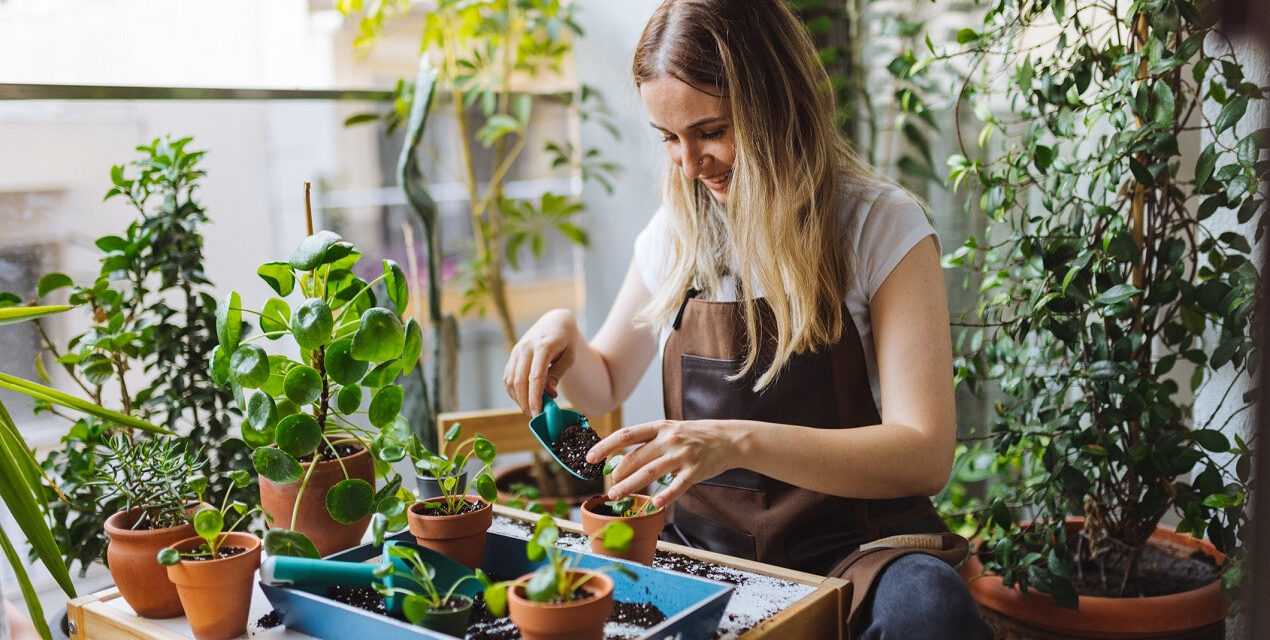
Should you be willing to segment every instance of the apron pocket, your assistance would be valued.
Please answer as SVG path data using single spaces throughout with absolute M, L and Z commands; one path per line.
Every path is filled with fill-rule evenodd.
M 679 534 L 690 546 L 750 560 L 757 559 L 755 539 L 753 536 L 706 517 L 695 514 L 680 507 L 675 509 L 674 524 Z

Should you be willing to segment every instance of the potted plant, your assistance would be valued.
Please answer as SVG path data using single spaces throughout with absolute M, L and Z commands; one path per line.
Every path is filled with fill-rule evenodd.
M 972 239 L 946 260 L 953 265 L 970 265 L 983 276 L 978 313 L 964 338 L 976 349 L 958 361 L 958 377 L 978 391 L 999 380 L 1000 396 L 989 434 L 978 434 L 979 450 L 998 472 L 999 483 L 976 513 L 981 552 L 966 567 L 971 588 L 992 623 L 1015 632 L 1031 627 L 1078 637 L 1218 635 L 1228 610 L 1217 575 L 1231 588 L 1239 582 L 1246 532 L 1249 444 L 1213 419 L 1196 413 L 1192 392 L 1207 396 L 1220 410 L 1211 415 L 1237 415 L 1253 398 L 1230 393 L 1235 383 L 1204 389 L 1220 368 L 1246 373 L 1253 354 L 1254 294 L 1258 281 L 1248 236 L 1233 229 L 1265 208 L 1256 188 L 1267 169 L 1257 161 L 1270 136 L 1237 127 L 1262 90 L 1246 80 L 1234 49 L 1204 45 L 1216 28 L 1204 2 L 1149 2 L 1134 4 L 1126 15 L 1107 16 L 1091 6 L 1009 3 L 989 7 L 982 28 L 963 30 L 957 37 L 974 59 L 1010 73 L 1003 84 L 975 84 L 957 100 L 973 100 L 984 125 L 979 139 L 988 160 L 975 160 L 969 151 L 950 160 L 952 182 L 967 181 L 984 189 L 977 204 L 993 219 L 986 239 Z M 1179 563 L 1208 576 L 1195 586 L 1153 568 Z M 1015 46 L 1037 30 L 1057 46 Z M 1186 135 L 1203 148 L 1196 159 L 1182 155 Z M 1169 512 L 1180 518 L 1175 532 L 1159 525 Z M 992 107 L 1009 103 L 1012 113 L 998 118 Z
M 438 498 L 418 501 L 411 506 L 408 513 L 409 528 L 419 545 L 439 552 L 474 569 L 481 566 L 485 547 L 485 534 L 492 523 L 493 511 L 491 505 L 498 495 L 489 468 L 497 453 L 494 445 L 479 434 L 460 442 L 448 456 L 447 447 L 461 436 L 461 424 L 456 424 L 444 435 L 444 442 L 437 454 L 420 447 L 414 453 L 416 471 L 432 475 L 442 495 Z M 465 470 L 468 461 L 474 454 L 484 465 L 471 481 L 460 484 L 460 476 L 466 477 Z M 474 484 L 478 495 L 469 494 Z
M 388 561 L 376 569 L 375 576 L 381 580 L 373 584 L 376 591 L 385 597 L 402 597 L 402 612 L 411 623 L 461 638 L 465 635 L 472 610 L 473 600 L 468 596 L 454 592 L 466 580 L 478 580 L 483 573 L 466 576 L 454 582 L 445 593 L 441 593 L 433 581 L 436 573 L 435 569 L 422 561 L 417 550 L 406 546 L 394 545 L 387 548 L 390 556 L 402 559 L 410 568 L 410 573 L 403 575 L 396 572 L 396 566 Z M 384 585 L 383 579 L 392 574 L 412 582 L 418 589 L 399 586 L 402 580 L 395 580 L 392 587 Z
M 592 550 L 596 553 L 624 559 L 651 566 L 655 555 L 658 538 L 665 524 L 665 508 L 655 507 L 652 498 L 673 480 L 673 474 L 667 474 L 657 480 L 657 487 L 651 495 L 634 494 L 610 501 L 605 495 L 591 497 L 581 505 L 582 530 L 589 535 L 596 534 L 611 522 L 621 522 L 632 529 L 632 540 L 628 548 L 620 551 L 612 550 L 605 546 L 601 537 L 591 537 Z M 609 475 L 624 456 L 616 455 L 605 463 L 603 470 L 604 475 Z
M 256 511 L 240 501 L 230 502 L 228 490 L 220 508 L 203 507 L 194 514 L 192 521 L 196 535 L 177 542 L 157 552 L 158 565 L 165 567 L 170 580 L 175 584 L 188 621 L 197 640 L 226 640 L 245 634 L 256 571 L 260 563 L 261 541 L 254 534 L 232 531 Z M 187 481 L 187 487 L 200 495 L 207 485 L 207 478 L 196 476 Z M 251 480 L 247 472 L 235 472 L 234 485 L 245 484 Z M 225 516 L 232 511 L 239 517 L 229 528 L 225 529 Z
M 526 543 L 526 557 L 533 562 L 545 562 L 533 572 L 513 580 L 486 585 L 485 596 L 487 607 L 494 616 L 510 615 L 525 640 L 543 640 L 565 638 L 572 640 L 601 640 L 604 624 L 611 614 L 613 582 L 604 572 L 615 571 L 637 580 L 637 575 L 618 564 L 594 570 L 577 569 L 577 556 L 567 555 L 554 545 L 560 533 L 551 515 L 543 515 L 536 524 L 533 536 Z M 622 522 L 610 522 L 602 530 L 590 535 L 592 540 L 601 539 L 607 549 L 624 550 L 630 545 L 632 531 Z
M 269 262 L 256 271 L 280 297 L 269 298 L 258 315 L 261 334 L 245 338 L 240 330 L 242 309 L 238 292 L 229 293 L 216 319 L 219 344 L 212 358 L 214 379 L 231 387 L 244 413 L 243 440 L 254 449 L 253 462 L 261 477 L 261 505 L 274 526 L 264 540 L 270 554 L 323 556 L 358 544 L 374 509 L 392 513 L 403 511 L 398 495 L 401 484 L 387 464 L 402 460 L 412 439 L 407 423 L 399 417 L 404 395 L 396 380 L 416 367 L 422 345 L 422 330 L 413 318 L 403 324 L 397 313 L 378 305 L 374 287 L 382 282 L 395 308 L 405 309 L 409 293 L 405 274 L 395 262 L 384 260 L 382 275 L 367 283 L 352 272 L 361 254 L 336 234 L 324 230 L 304 239 L 287 262 Z M 256 341 L 289 338 L 299 346 L 300 362 L 283 355 L 268 355 Z M 374 492 L 377 463 L 391 479 L 383 492 Z M 283 298 L 295 292 L 303 297 L 294 308 Z M 353 421 L 361 413 L 371 423 L 369 429 Z
M 176 587 L 170 582 L 164 569 L 153 562 L 160 549 L 196 534 L 189 514 L 199 505 L 201 488 L 183 480 L 197 475 L 206 462 L 199 451 L 190 451 L 187 444 L 172 438 L 163 438 L 134 442 L 121 433 L 109 440 L 109 451 L 101 457 L 94 484 L 106 487 L 105 496 L 124 498 L 123 508 L 106 519 L 103 529 L 110 539 L 107 551 L 108 567 L 122 597 L 139 616 L 150 618 L 172 618 L 183 614 Z

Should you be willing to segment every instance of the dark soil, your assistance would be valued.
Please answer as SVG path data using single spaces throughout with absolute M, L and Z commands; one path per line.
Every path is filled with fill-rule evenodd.
M 263 616 L 256 621 L 256 626 L 262 629 L 270 629 L 279 626 L 282 622 L 279 614 L 275 611 L 271 610 L 269 613 Z
M 650 603 L 630 603 L 615 601 L 613 614 L 609 618 L 609 622 L 618 622 L 646 628 L 651 628 L 666 620 L 666 616 L 662 611 Z
M 313 461 L 315 455 L 318 455 L 318 462 L 337 459 L 331 455 L 331 447 L 327 446 L 323 443 L 314 454 L 310 454 L 296 459 L 301 463 L 309 463 Z M 346 458 L 359 452 L 363 449 L 360 445 L 348 443 L 334 446 L 339 458 Z
M 374 613 L 387 616 L 389 615 L 386 608 L 384 598 L 372 588 L 366 587 L 335 586 L 328 589 L 327 595 L 330 599 Z
M 248 549 L 240 547 L 226 547 L 222 546 L 217 551 L 215 558 L 213 558 L 209 555 L 205 555 L 190 557 L 181 556 L 183 560 L 196 562 L 207 561 L 214 559 L 222 559 L 245 553 Z
M 602 477 L 603 463 L 597 463 L 593 464 L 586 461 L 586 454 L 600 439 L 594 430 L 577 424 L 567 426 L 561 434 L 559 440 L 552 446 L 552 453 L 564 464 L 572 470 L 587 479 L 595 479 Z
M 733 573 L 726 573 L 721 571 L 714 565 L 685 556 L 658 550 L 655 554 L 653 568 L 672 570 L 708 579 L 735 585 L 747 584 L 744 577 Z
M 479 594 L 475 597 L 466 640 L 520 640 L 521 636 L 518 629 L 507 617 L 495 619 L 486 608 L 483 594 Z M 613 612 L 607 622 L 627 624 L 645 628 L 650 628 L 664 621 L 667 617 L 659 609 L 649 603 L 630 603 L 615 601 Z
M 1084 559 L 1081 571 L 1073 572 L 1073 582 L 1079 595 L 1113 597 L 1150 597 L 1179 593 L 1199 588 L 1218 579 L 1220 572 L 1212 558 L 1196 550 L 1187 557 L 1178 557 L 1155 547 L 1145 547 L 1138 561 L 1136 576 L 1129 580 L 1123 593 L 1118 590 L 1126 555 L 1118 549 L 1103 551 L 1096 560 Z M 1081 539 L 1075 536 L 1071 536 L 1072 541 Z M 1104 571 L 1107 577 L 1105 584 L 1103 578 Z M 1105 569 L 1100 571 L 1100 565 L 1105 565 Z
M 432 499 L 411 508 L 413 512 L 421 515 L 434 516 L 460 515 L 477 511 L 491 507 L 488 503 L 481 503 L 475 504 L 465 501 L 462 502 L 457 513 L 451 514 L 445 513 L 441 507 L 427 507 L 423 505 L 433 502 L 444 502 L 444 499 Z

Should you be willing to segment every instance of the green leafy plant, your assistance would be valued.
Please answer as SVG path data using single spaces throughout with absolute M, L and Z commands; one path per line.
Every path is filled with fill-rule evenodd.
M 134 442 L 123 434 L 116 434 L 108 441 L 108 451 L 101 456 L 96 479 L 90 484 L 108 487 L 103 499 L 113 502 L 116 497 L 123 497 L 123 511 L 139 507 L 140 515 L 130 527 L 137 530 L 156 529 L 178 526 L 190 521 L 187 511 L 191 504 L 197 504 L 201 499 L 194 487 L 173 480 L 195 476 L 207 463 L 200 448 L 192 451 L 190 443 L 169 436 Z
M 578 556 L 568 554 L 554 545 L 560 533 L 551 515 L 543 515 L 536 524 L 533 536 L 526 542 L 526 557 L 533 562 L 547 561 L 528 576 L 514 580 L 490 583 L 483 573 L 477 575 L 486 583 L 485 598 L 487 607 L 492 614 L 500 617 L 506 614 L 507 598 L 507 589 L 523 586 L 527 596 L 531 601 L 543 603 L 568 603 L 575 592 L 591 579 L 594 572 L 616 571 L 634 580 L 638 580 L 638 576 L 628 568 L 615 564 L 596 569 L 588 569 L 592 574 L 582 574 L 576 571 Z M 604 548 L 615 551 L 627 551 L 634 535 L 632 529 L 623 522 L 613 521 L 591 536 L 602 540 Z
M 371 451 L 381 474 L 391 479 L 379 494 L 366 480 L 346 476 L 325 495 L 326 508 L 333 519 L 344 524 L 356 522 L 377 509 L 403 522 L 399 477 L 388 466 L 404 458 L 413 439 L 407 422 L 400 415 L 405 392 L 395 381 L 416 367 L 422 347 L 422 330 L 414 318 L 403 323 L 397 313 L 378 304 L 374 286 L 382 283 L 387 299 L 398 309 L 406 308 L 410 291 L 403 271 L 393 260 L 382 261 L 382 274 L 368 283 L 352 272 L 361 253 L 335 233 L 323 230 L 304 239 L 287 262 L 265 262 L 256 272 L 278 296 L 269 299 L 258 312 L 242 308 L 238 292 L 231 292 L 221 304 L 216 325 L 219 342 L 211 357 L 213 380 L 231 388 L 243 413 L 242 439 L 254 449 L 253 464 L 260 475 L 278 484 L 300 482 L 297 505 L 317 464 L 302 468 L 299 459 L 340 460 L 339 446 L 360 446 Z M 311 553 L 311 543 L 294 530 L 296 510 L 285 532 L 277 524 L 266 536 L 265 545 L 269 553 Z M 300 362 L 283 355 L 269 355 L 257 342 L 287 337 L 299 347 Z M 257 315 L 261 333 L 250 337 L 243 336 L 242 313 Z M 371 426 L 370 430 L 352 421 L 354 415 L 364 415 Z M 294 309 L 284 298 L 294 293 L 301 296 Z
M 49 507 L 44 498 L 45 489 L 58 493 L 56 485 L 45 473 L 26 444 L 6 408 L 0 402 L 0 498 L 31 546 L 33 555 L 45 566 L 65 593 L 72 598 L 76 595 L 67 566 L 46 519 Z M 23 394 L 37 401 L 83 413 L 113 424 L 146 432 L 167 433 L 164 429 L 43 385 L 0 373 L 0 388 Z M 0 547 L 16 576 L 21 593 L 39 633 L 47 640 L 51 638 L 40 602 L 26 569 L 28 564 L 21 558 L 5 530 L 0 529 Z M 16 307 L 14 297 L 0 294 L 0 325 L 8 325 L 66 311 L 71 307 L 63 305 Z
M 512 483 L 508 488 L 510 493 L 513 497 L 504 501 L 503 504 L 511 508 L 519 509 L 538 514 L 544 514 L 549 511 L 538 501 L 541 497 L 541 490 L 536 486 L 524 483 Z M 568 517 L 571 510 L 569 503 L 558 497 L 551 507 L 550 513 L 559 517 Z
M 674 478 L 674 473 L 668 473 L 657 479 L 657 487 L 642 505 L 637 506 L 637 499 L 633 496 L 625 496 L 616 500 L 604 502 L 613 512 L 616 517 L 635 517 L 641 515 L 652 514 L 658 510 L 652 500 L 658 493 L 672 482 Z M 610 475 L 624 457 L 621 453 L 607 460 L 602 471 L 603 475 Z
M 1243 63 L 1215 30 L 1209 2 L 1151 0 L 1132 4 L 1127 13 L 1108 16 L 1102 6 L 1010 0 L 988 8 L 982 27 L 958 33 L 961 52 L 990 72 L 972 74 L 957 106 L 969 103 L 983 122 L 976 148 L 950 158 L 950 182 L 980 188 L 979 208 L 995 222 L 984 238 L 972 238 L 945 260 L 951 266 L 969 266 L 983 275 L 978 308 L 963 337 L 978 350 L 957 362 L 957 378 L 976 392 L 999 388 L 1003 396 L 988 434 L 976 436 L 995 457 L 1001 483 L 974 517 L 991 555 L 985 565 L 1011 585 L 1044 591 L 1069 608 L 1077 605 L 1076 581 L 1103 581 L 1111 593 L 1125 596 L 1148 539 L 1166 513 L 1178 514 L 1178 531 L 1206 537 L 1228 558 L 1223 573 L 1228 588 L 1238 583 L 1247 534 L 1250 442 L 1222 430 L 1254 400 L 1231 392 L 1256 363 L 1253 335 L 1257 270 L 1249 255 L 1261 237 L 1213 228 L 1219 210 L 1243 223 L 1266 210 L 1258 186 L 1268 173 L 1260 154 L 1270 143 L 1270 131 L 1237 128 L 1263 90 L 1245 78 Z M 1196 418 L 1191 394 L 1215 383 L 1219 409 L 1208 419 Z M 1198 157 L 1182 154 L 1184 136 L 1201 141 Z M 1063 522 L 1070 515 L 1086 516 L 1077 536 Z M 1231 370 L 1229 386 L 1214 373 Z M 1008 117 L 993 111 L 1009 104 Z
M 232 490 L 227 490 L 219 508 L 205 507 L 198 510 L 191 519 L 196 533 L 205 541 L 199 548 L 191 552 L 181 553 L 171 546 L 158 551 L 157 559 L 160 564 L 167 566 L 178 564 L 181 558 L 194 558 L 213 559 L 217 558 L 226 532 L 234 530 L 258 510 L 241 501 L 230 501 Z M 195 495 L 198 503 L 202 503 L 204 494 L 208 487 L 208 477 L 197 473 L 184 482 L 186 490 Z M 233 487 L 242 488 L 248 486 L 251 480 L 249 472 L 237 470 L 228 474 Z M 225 527 L 226 517 L 232 512 L 239 517 L 227 530 Z
M 491 466 L 496 454 L 496 449 L 492 442 L 478 434 L 467 439 L 455 446 L 452 453 L 447 454 L 448 445 L 461 437 L 461 424 L 456 423 L 446 433 L 440 450 L 434 453 L 422 447 L 416 448 L 414 465 L 417 471 L 431 475 L 438 483 L 442 495 L 439 500 L 430 500 L 424 503 L 425 508 L 434 509 L 445 515 L 457 515 L 466 503 L 463 498 L 474 486 L 482 499 L 492 504 L 497 500 L 497 489 L 492 474 Z M 459 481 L 472 454 L 485 465 L 463 486 L 459 487 Z
M 396 568 L 391 562 L 385 562 L 375 569 L 374 576 L 380 580 L 393 575 L 406 578 L 417 586 L 418 590 L 397 586 L 389 587 L 380 582 L 374 582 L 373 587 L 383 597 L 403 596 L 402 612 L 412 624 L 421 625 L 428 612 L 435 610 L 443 610 L 456 599 L 455 591 L 460 585 L 469 580 L 478 580 L 489 584 L 489 578 L 478 568 L 476 574 L 463 577 L 455 581 L 446 592 L 442 594 L 433 581 L 436 572 L 433 567 L 422 561 L 417 550 L 406 546 L 393 545 L 388 548 L 388 552 L 391 557 L 400 558 L 411 568 L 408 574 L 397 573 Z M 470 604 L 470 599 L 460 594 L 457 598 Z

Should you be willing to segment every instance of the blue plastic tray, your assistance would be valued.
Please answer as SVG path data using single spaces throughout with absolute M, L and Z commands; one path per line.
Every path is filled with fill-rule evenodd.
M 595 568 L 619 562 L 638 574 L 637 582 L 614 571 L 608 574 L 614 581 L 614 600 L 631 603 L 650 603 L 666 614 L 666 620 L 640 635 L 639 640 L 706 640 L 713 636 L 732 593 L 731 585 L 591 554 L 565 550 L 567 554 L 580 557 L 578 567 Z M 343 640 L 373 638 L 377 640 L 414 640 L 420 638 L 452 640 L 452 636 L 429 630 L 328 599 L 322 594 L 311 593 L 297 588 L 281 588 L 260 584 L 261 588 L 286 627 L 323 640 Z M 483 567 L 485 571 L 509 578 L 532 572 L 540 563 L 531 563 L 525 557 L 525 540 L 489 532 Z M 373 545 L 367 544 L 327 557 L 333 560 L 360 562 L 379 557 L 381 551 Z M 407 531 L 388 538 L 413 543 L 413 539 Z

